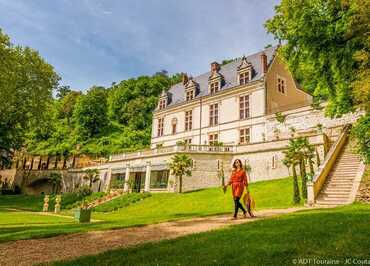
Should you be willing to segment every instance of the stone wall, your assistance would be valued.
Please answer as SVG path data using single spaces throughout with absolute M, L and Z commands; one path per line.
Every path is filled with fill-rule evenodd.
M 77 187 L 84 185 L 88 185 L 88 181 L 83 178 L 85 174 L 82 169 L 78 170 L 33 170 L 13 169 L 8 170 L 4 170 L 0 171 L 0 174 L 4 177 L 8 177 L 12 185 L 16 185 L 21 188 L 22 193 L 32 195 L 38 195 L 42 193 L 47 194 L 52 193 L 52 185 L 49 181 L 50 174 L 56 172 L 61 174 L 62 178 L 60 192 L 64 193 L 67 192 L 71 192 L 75 191 Z M 94 183 L 91 189 L 96 192 L 99 191 L 106 191 L 109 186 L 109 182 L 107 170 L 100 170 L 100 180 Z
M 365 172 L 361 181 L 359 189 L 356 196 L 356 201 L 370 203 L 370 165 L 367 165 L 365 169 Z
M 276 115 L 270 115 L 266 117 L 266 140 L 275 140 L 277 136 L 281 139 L 282 138 L 289 138 L 291 133 L 290 128 L 294 128 L 297 132 L 297 133 L 318 132 L 318 125 L 321 124 L 323 128 L 323 132 L 327 134 L 330 137 L 336 137 L 339 133 L 342 127 L 346 124 L 352 123 L 356 121 L 361 115 L 361 113 L 351 113 L 344 115 L 340 118 L 332 119 L 324 115 L 324 110 L 316 110 L 309 106 L 287 111 L 282 113 L 285 117 L 285 121 L 281 123 L 276 120 Z
M 230 155 L 223 155 L 211 154 L 213 155 L 205 154 L 190 154 L 191 158 L 193 159 L 193 163 L 192 176 L 187 176 L 183 178 L 183 191 L 189 191 L 206 188 L 212 187 L 216 187 L 221 186 L 222 180 L 220 174 L 221 169 L 225 169 L 224 170 L 225 183 L 227 181 L 230 175 L 231 171 L 230 165 L 232 156 Z

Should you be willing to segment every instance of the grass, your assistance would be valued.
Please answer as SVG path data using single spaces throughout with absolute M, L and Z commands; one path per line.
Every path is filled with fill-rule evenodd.
M 76 260 L 56 263 L 53 265 L 186 265 L 292 265 L 294 259 L 338 259 L 340 265 L 345 264 L 345 259 L 370 259 L 370 232 L 369 228 L 370 212 L 370 205 L 362 204 L 354 204 L 352 205 L 338 208 L 307 211 L 282 216 L 230 227 L 226 229 L 192 235 L 177 239 L 146 244 L 135 247 L 110 251 L 94 256 L 83 257 Z
M 6 208 L 22 210 L 33 211 L 41 211 L 43 206 L 43 196 L 21 195 L 0 195 L 0 208 Z
M 6 229 L 8 228 L 7 223 L 12 223 L 11 218 L 4 212 L 0 212 L 0 219 L 5 222 L 0 231 L 0 242 L 21 239 L 47 237 L 62 234 L 95 230 L 102 230 L 150 224 L 173 220 L 218 214 L 231 213 L 233 208 L 233 204 L 230 189 L 225 195 L 220 188 L 212 188 L 190 193 L 176 194 L 178 193 L 160 193 L 154 194 L 150 197 L 132 204 L 116 211 L 106 213 L 100 212 L 93 212 L 92 218 L 101 221 L 96 223 L 84 224 L 76 223 L 70 220 L 50 225 L 48 223 L 32 224 L 13 225 L 10 234 Z M 250 185 L 251 192 L 255 199 L 257 209 L 286 208 L 293 206 L 292 201 L 292 180 L 288 178 L 278 180 L 258 182 Z M 0 209 L 10 205 L 6 200 L 0 200 Z M 73 215 L 69 209 L 68 211 L 61 212 L 66 215 Z M 27 204 L 20 201 L 19 206 L 21 207 Z M 24 216 L 24 221 L 27 221 L 28 213 Z M 13 207 L 17 206 L 13 200 Z
M 144 199 L 151 196 L 151 194 L 149 193 L 134 193 L 132 194 L 124 195 L 107 202 L 104 203 L 94 208 L 95 213 L 96 212 L 109 212 L 116 211 L 122 208 L 129 206 L 129 205 Z

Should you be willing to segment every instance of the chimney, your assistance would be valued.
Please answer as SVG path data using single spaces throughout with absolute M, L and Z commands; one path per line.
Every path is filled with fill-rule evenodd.
M 211 65 L 211 72 L 214 73 L 218 72 L 220 68 L 219 64 L 216 62 L 212 62 Z
M 189 79 L 188 78 L 187 74 L 186 73 L 182 73 L 182 84 L 185 85 L 187 84 Z
M 263 74 L 265 74 L 267 71 L 267 57 L 265 53 L 264 52 L 260 55 L 261 59 L 261 68 L 263 69 L 261 69 Z

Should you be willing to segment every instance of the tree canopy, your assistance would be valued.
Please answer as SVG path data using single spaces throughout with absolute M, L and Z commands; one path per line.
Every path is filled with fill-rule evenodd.
M 112 153 L 128 151 L 144 148 L 150 145 L 151 133 L 152 113 L 156 106 L 159 95 L 164 90 L 168 89 L 171 85 L 180 81 L 180 75 L 169 76 L 163 71 L 150 76 L 141 76 L 134 79 L 124 80 L 118 83 L 113 83 L 111 87 L 107 88 L 94 86 L 84 93 L 62 88 L 57 96 L 49 107 L 47 123 L 42 124 L 42 128 L 34 128 L 28 135 L 26 143 L 27 152 L 37 154 L 66 155 L 73 154 L 88 154 L 100 156 L 106 156 Z
M 55 72 L 52 66 L 45 62 L 38 52 L 28 47 L 14 46 L 10 41 L 9 37 L 3 33 L 0 28 L 0 151 L 1 157 L 0 166 L 5 166 L 9 165 L 12 154 L 17 150 L 21 148 L 24 142 L 26 134 L 29 130 L 44 121 L 46 117 L 46 111 L 52 102 L 52 92 L 58 86 L 59 77 Z
M 327 100 L 326 114 L 333 118 L 355 110 L 364 109 L 368 118 L 370 109 L 370 26 L 370 2 L 366 0 L 317 0 L 307 1 L 283 0 L 276 8 L 274 17 L 268 20 L 265 25 L 268 31 L 284 44 L 279 48 L 279 52 L 288 64 L 289 68 L 302 86 L 306 90 L 314 95 L 316 101 Z M 360 154 L 366 154 L 365 159 L 370 162 L 370 139 L 364 134 L 358 142 Z M 361 131 L 370 131 L 368 119 L 361 119 L 354 128 L 361 126 Z

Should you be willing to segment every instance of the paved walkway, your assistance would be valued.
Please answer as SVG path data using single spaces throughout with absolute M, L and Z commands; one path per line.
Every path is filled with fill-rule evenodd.
M 226 226 L 261 220 L 261 219 L 278 215 L 286 214 L 310 208 L 296 208 L 269 210 L 265 210 L 256 212 L 257 218 L 250 218 L 234 220 L 230 220 L 230 215 L 216 216 L 201 218 L 195 218 L 187 220 L 168 222 L 140 227 L 134 227 L 115 230 L 97 231 L 82 233 L 62 235 L 50 238 L 23 240 L 8 242 L 0 244 L 0 265 L 29 265 L 50 262 L 60 260 L 68 260 L 86 255 L 94 255 L 112 249 L 132 246 L 148 242 L 176 238 L 186 235 L 218 229 Z

